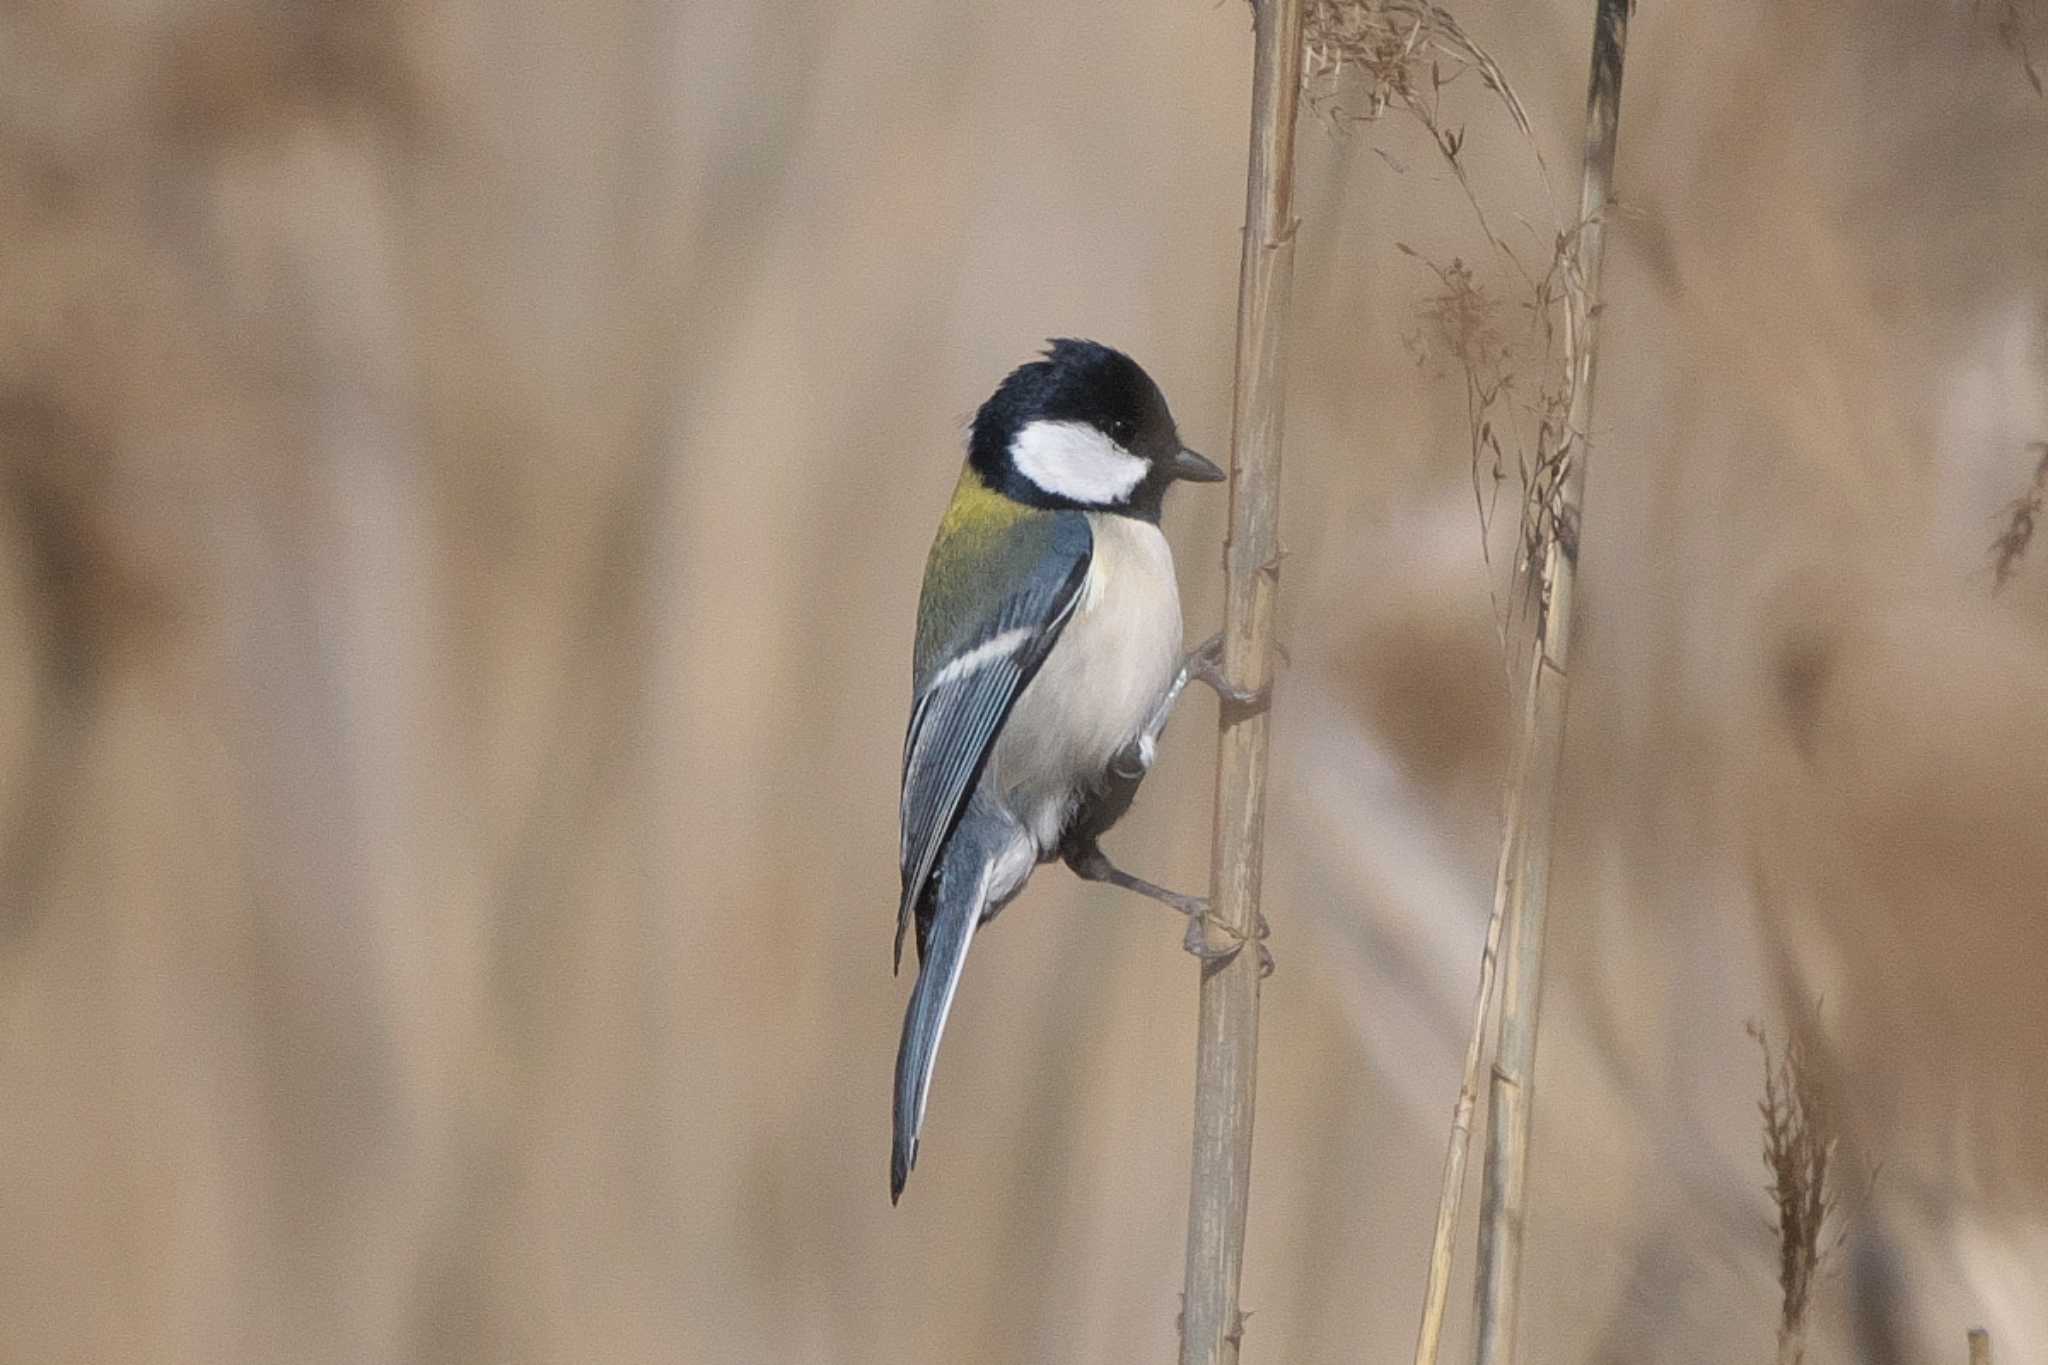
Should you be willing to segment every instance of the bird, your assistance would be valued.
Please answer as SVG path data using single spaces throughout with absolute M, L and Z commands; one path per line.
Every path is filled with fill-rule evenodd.
M 975 932 L 1020 893 L 1036 866 L 1059 858 L 1077 875 L 1146 895 L 1188 916 L 1187 947 L 1205 958 L 1232 955 L 1243 945 L 1207 948 L 1205 899 L 1173 892 L 1115 867 L 1097 842 L 1126 812 L 1150 767 L 1167 718 L 1190 678 L 1204 681 L 1240 707 L 1263 703 L 1224 682 L 1219 636 L 1186 655 L 1174 560 L 1158 524 L 1165 494 L 1175 482 L 1216 483 L 1227 476 L 1214 462 L 1184 445 L 1159 385 L 1129 355 L 1098 342 L 1061 337 L 1005 377 L 972 419 L 963 469 L 928 556 L 918 607 L 901 794 L 901 892 L 894 948 L 899 973 L 907 927 L 914 923 L 920 967 L 907 1006 L 896 1063 L 890 1189 L 895 1204 L 915 1163 L 939 1043 Z

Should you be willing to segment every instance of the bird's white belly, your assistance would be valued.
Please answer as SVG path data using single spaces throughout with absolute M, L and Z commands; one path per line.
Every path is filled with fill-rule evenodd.
M 1180 606 L 1170 548 L 1157 525 L 1114 514 L 1088 513 L 1094 540 L 1090 567 L 1077 606 L 1043 665 L 1017 702 L 992 755 L 988 775 L 1005 804 L 1030 833 L 1042 856 L 1051 853 L 1080 796 L 1101 781 L 1112 758 L 1142 732 L 1178 672 L 1182 637 Z

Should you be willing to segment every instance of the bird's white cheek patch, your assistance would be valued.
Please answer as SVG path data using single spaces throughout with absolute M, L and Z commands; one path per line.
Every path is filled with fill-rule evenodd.
M 1015 468 L 1045 492 L 1085 504 L 1112 504 L 1126 500 L 1146 475 L 1146 461 L 1124 449 L 1100 430 L 1086 423 L 1040 420 L 1028 424 L 1014 437 L 1010 451 Z

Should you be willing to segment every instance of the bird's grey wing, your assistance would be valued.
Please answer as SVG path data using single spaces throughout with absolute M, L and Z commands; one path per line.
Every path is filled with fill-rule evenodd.
M 1082 513 L 1039 512 L 1003 537 L 969 537 L 966 544 L 937 543 L 928 566 L 921 615 L 926 621 L 914 670 L 916 697 L 905 743 L 902 788 L 901 896 L 894 955 L 899 968 L 906 929 L 940 854 L 1016 700 L 1040 666 L 1077 604 L 1092 554 L 1092 535 Z

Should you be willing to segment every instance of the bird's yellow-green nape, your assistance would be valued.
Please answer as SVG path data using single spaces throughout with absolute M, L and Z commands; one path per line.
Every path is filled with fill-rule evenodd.
M 939 527 L 937 541 L 942 544 L 957 536 L 992 535 L 998 533 L 1033 513 L 1033 509 L 1006 496 L 987 485 L 971 463 L 964 463 L 952 499 Z
M 967 629 L 990 618 L 1004 598 L 1030 580 L 1052 542 L 1055 513 L 1023 504 L 990 487 L 972 464 L 964 465 L 953 497 L 943 517 L 927 561 L 920 604 L 913 676 L 920 680 L 943 663 L 943 651 Z

